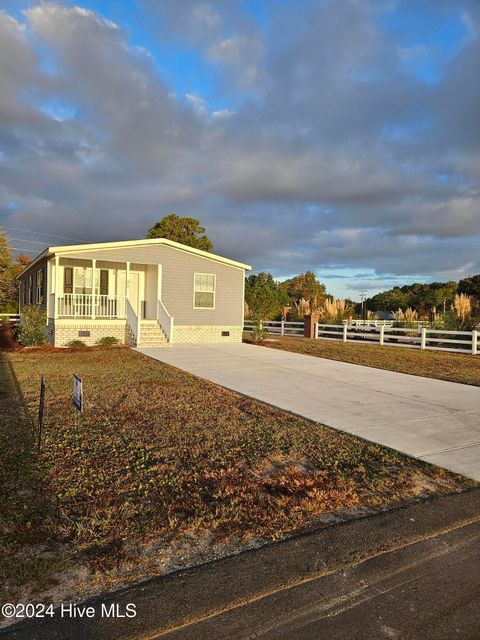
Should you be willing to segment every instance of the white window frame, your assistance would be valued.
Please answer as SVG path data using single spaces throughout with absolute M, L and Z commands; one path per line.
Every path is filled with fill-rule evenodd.
M 198 272 L 194 272 L 193 283 L 193 308 L 196 309 L 214 310 L 216 303 L 216 274 L 210 273 Z M 213 306 L 203 307 L 205 306 L 197 306 L 195 303 L 195 295 L 197 292 L 202 293 L 212 293 L 211 291 L 205 292 L 196 289 L 196 275 L 203 276 L 212 276 L 214 280 L 213 291 L 213 302 Z
M 91 267 L 83 266 L 73 266 L 73 292 L 75 295 L 92 295 L 94 292 L 94 285 L 95 277 L 93 271 Z M 84 286 L 82 287 L 76 287 L 77 277 L 77 273 L 80 273 L 83 272 L 82 276 L 84 285 L 88 284 L 87 283 L 87 275 L 90 271 L 90 281 L 91 287 Z M 76 291 L 77 288 L 82 288 L 83 290 L 81 293 Z M 85 291 L 86 289 L 90 289 L 90 293 L 86 294 Z
M 44 300 L 44 273 L 43 268 L 38 270 L 35 273 L 35 292 L 36 290 L 35 298 L 37 304 L 43 304 Z M 40 279 L 41 284 L 38 283 Z

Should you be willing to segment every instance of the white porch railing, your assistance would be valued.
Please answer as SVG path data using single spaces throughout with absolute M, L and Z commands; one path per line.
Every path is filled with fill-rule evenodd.
M 135 343 L 138 344 L 140 340 L 140 330 L 141 322 L 140 318 L 136 313 L 128 299 L 126 299 L 126 316 L 127 322 L 132 332 Z
M 169 343 L 173 343 L 174 325 L 174 317 L 170 315 L 165 306 L 161 300 L 157 300 L 157 322 L 159 323 L 163 330 Z
M 64 294 L 56 298 L 57 308 L 57 316 L 69 318 L 125 318 L 126 313 L 125 304 L 126 299 L 125 296 L 113 296 L 85 294 Z

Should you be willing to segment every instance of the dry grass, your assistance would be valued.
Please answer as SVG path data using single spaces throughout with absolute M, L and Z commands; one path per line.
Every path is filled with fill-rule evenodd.
M 271 341 L 263 342 L 263 346 L 314 356 L 398 372 L 477 386 L 480 386 L 480 359 L 472 355 L 404 348 L 402 347 L 359 344 L 331 340 L 279 337 Z M 246 335 L 243 341 L 250 342 L 250 338 Z
M 210 548 L 236 540 L 240 546 L 253 539 L 274 539 L 318 524 L 322 516 L 358 507 L 392 505 L 426 491 L 432 494 L 459 490 L 475 484 L 445 471 L 321 425 L 297 418 L 120 347 L 80 350 L 26 350 L 0 355 L 0 579 L 9 599 L 36 588 L 43 592 L 60 571 L 67 572 L 80 561 L 95 575 L 103 575 L 126 561 L 140 566 L 140 554 L 153 539 L 167 549 L 187 539 L 208 539 Z M 35 414 L 40 374 L 47 379 L 47 405 L 45 437 L 40 456 L 32 449 L 31 418 Z M 83 375 L 87 407 L 79 428 L 75 429 L 70 397 L 73 372 Z

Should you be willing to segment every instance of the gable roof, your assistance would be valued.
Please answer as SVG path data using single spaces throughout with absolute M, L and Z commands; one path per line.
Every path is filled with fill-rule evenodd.
M 101 243 L 55 246 L 48 247 L 41 253 L 28 265 L 22 271 L 17 277 L 18 279 L 31 269 L 41 260 L 44 258 L 48 259 L 58 254 L 71 254 L 73 258 L 76 253 L 88 251 L 103 250 L 154 245 L 163 245 L 187 252 L 218 262 L 242 269 L 247 270 L 251 270 L 251 266 L 208 252 L 201 250 L 170 240 L 163 238 L 157 238 L 153 239 L 148 239 Z

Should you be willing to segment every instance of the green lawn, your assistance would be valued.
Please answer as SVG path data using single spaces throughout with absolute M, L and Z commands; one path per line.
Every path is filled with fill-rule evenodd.
M 354 437 L 296 417 L 244 397 L 121 347 L 72 350 L 26 350 L 0 355 L 0 578 L 6 600 L 41 596 L 48 592 L 70 598 L 212 557 L 219 550 L 241 549 L 250 541 L 279 539 L 287 534 L 324 524 L 325 515 L 365 506 L 380 508 L 424 495 L 462 490 L 476 483 Z M 46 375 L 47 391 L 45 436 L 40 455 L 32 448 L 32 419 L 36 413 L 40 374 Z M 70 400 L 71 374 L 82 374 L 86 399 L 86 410 L 77 429 Z
M 263 346 L 290 351 L 297 353 L 341 361 L 393 371 L 472 385 L 480 386 L 480 356 L 437 351 L 413 349 L 402 347 L 361 344 L 332 340 L 269 336 L 268 340 L 263 342 Z M 251 342 L 249 335 L 245 333 L 244 342 Z

